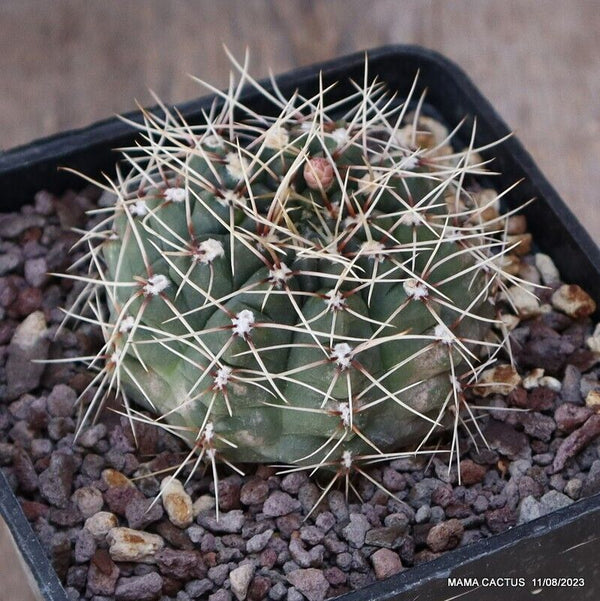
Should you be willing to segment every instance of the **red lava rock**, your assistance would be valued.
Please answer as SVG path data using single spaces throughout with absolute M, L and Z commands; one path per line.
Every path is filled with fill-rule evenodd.
M 183 583 L 179 580 L 165 576 L 163 575 L 162 595 L 172 597 L 176 597 L 178 592 L 182 589 Z
M 280 517 L 276 519 L 277 528 L 284 539 L 288 539 L 291 537 L 292 533 L 300 529 L 302 521 L 300 514 L 296 513 L 292 513 Z
M 452 488 L 448 485 L 441 485 L 434 490 L 431 495 L 431 504 L 438 505 L 444 508 L 448 506 L 453 500 L 453 495 Z
M 263 503 L 267 498 L 269 494 L 269 486 L 265 480 L 258 478 L 252 478 L 243 485 L 240 490 L 240 499 L 243 504 L 248 505 Z
M 589 407 L 570 403 L 563 403 L 558 406 L 555 412 L 554 417 L 558 428 L 564 432 L 568 433 L 572 432 L 581 425 L 593 414 L 593 410 Z
M 33 464 L 29 455 L 24 449 L 17 447 L 13 453 L 13 468 L 19 484 L 19 488 L 24 492 L 29 493 L 34 492 L 38 487 L 38 478 Z
M 5 320 L 0 323 L 0 345 L 4 345 L 9 343 L 15 331 L 17 324 L 13 321 Z
M 474 462 L 470 459 L 466 459 L 460 462 L 460 466 L 461 482 L 466 485 L 471 485 L 482 481 L 487 473 L 487 469 L 483 466 Z
M 47 518 L 49 511 L 49 507 L 45 504 L 33 501 L 23 500 L 21 504 L 22 509 L 25 515 L 28 520 L 34 522 L 40 517 Z
M 577 349 L 573 354 L 569 356 L 568 363 L 573 366 L 578 368 L 582 372 L 586 372 L 599 362 L 600 358 L 590 350 L 586 349 Z
M 268 577 L 257 575 L 253 579 L 249 586 L 247 593 L 247 599 L 250 601 L 261 601 L 265 599 L 271 587 L 271 581 Z
M 484 436 L 490 447 L 510 459 L 517 459 L 526 453 L 529 449 L 529 444 L 527 436 L 524 433 L 516 431 L 513 427 L 505 423 L 492 419 L 491 418 L 484 432 Z
M 517 512 L 507 505 L 496 510 L 488 511 L 485 515 L 486 523 L 491 532 L 496 534 L 504 531 L 517 524 Z
M 153 601 L 159 598 L 163 584 L 163 580 L 161 576 L 155 572 L 151 572 L 145 575 L 119 579 L 118 583 L 115 590 L 115 597 L 116 601 Z
M 557 374 L 561 371 L 569 356 L 573 354 L 576 350 L 576 346 L 556 333 L 555 335 L 542 338 L 533 339 L 527 342 L 519 353 L 519 362 L 522 367 L 541 368 L 545 370 L 547 375 Z
M 455 503 L 448 505 L 445 512 L 447 517 L 452 518 L 462 519 L 471 516 L 472 512 L 469 505 L 464 503 Z
M 238 476 L 232 476 L 227 478 L 220 480 L 218 484 L 219 502 L 220 509 L 223 511 L 229 511 L 233 509 L 240 509 L 240 498 L 241 478 Z
M 65 508 L 59 508 L 51 507 L 48 516 L 49 521 L 60 526 L 67 527 L 72 527 L 82 522 L 83 521 L 83 517 L 76 505 L 70 502 Z
M 528 408 L 537 411 L 543 411 L 552 409 L 554 405 L 557 396 L 557 392 L 547 387 L 540 386 L 529 391 L 528 395 L 528 405 L 524 408 Z
M 72 456 L 62 451 L 56 451 L 51 455 L 49 467 L 39 475 L 39 484 L 40 494 L 51 504 L 63 508 L 67 506 L 71 492 L 75 467 L 75 463 Z
M 590 442 L 600 434 L 600 415 L 592 414 L 582 426 L 570 434 L 562 443 L 558 449 L 553 464 L 553 468 L 555 472 L 560 471 L 565 465 L 568 459 L 578 454 Z
M 262 551 L 259 558 L 260 565 L 269 569 L 271 569 L 275 564 L 277 560 L 277 552 L 270 548 L 267 548 Z
M 189 550 L 177 550 L 166 548 L 160 551 L 155 555 L 155 559 L 161 573 L 165 576 L 184 581 L 195 579 L 201 579 L 206 576 L 207 570 L 200 552 Z
M 441 553 L 434 552 L 429 549 L 423 549 L 414 555 L 414 566 L 419 564 L 428 562 L 441 556 Z
M 17 316 L 25 317 L 37 310 L 42 306 L 43 296 L 42 290 L 38 288 L 29 287 L 20 291 L 16 300 L 10 308 L 9 311 Z
M 294 570 L 287 574 L 288 581 L 306 597 L 310 601 L 324 601 L 329 588 L 329 584 L 325 578 L 322 571 L 314 568 L 300 569 Z
M 435 524 L 428 533 L 426 541 L 428 546 L 432 551 L 437 552 L 454 548 L 459 544 L 464 532 L 464 528 L 461 522 L 457 519 L 451 519 L 446 521 Z
M 272 476 L 273 476 L 277 473 L 277 469 L 268 465 L 262 464 L 257 467 L 255 474 L 256 477 L 264 480 L 268 480 Z
M 336 566 L 324 570 L 324 574 L 328 582 L 333 586 L 338 586 L 345 583 L 347 578 L 346 574 L 339 568 Z
M 154 526 L 154 531 L 161 536 L 173 546 L 179 549 L 190 551 L 195 548 L 193 543 L 185 531 L 177 527 L 167 520 L 163 520 Z
M 389 549 L 381 548 L 371 555 L 371 560 L 376 577 L 379 581 L 390 577 L 404 570 L 401 559 L 397 553 Z
M 103 496 L 106 504 L 110 511 L 120 516 L 125 517 L 128 504 L 134 499 L 144 499 L 143 494 L 136 488 L 129 486 L 115 486 L 109 488 L 105 491 Z
M 525 432 L 532 437 L 547 442 L 551 440 L 552 435 L 556 428 L 556 422 L 550 417 L 537 412 L 533 413 L 521 413 L 518 420 L 523 427 Z
M 507 400 L 509 406 L 515 406 L 521 408 L 528 408 L 528 395 L 526 390 L 521 387 L 517 387 L 508 395 Z

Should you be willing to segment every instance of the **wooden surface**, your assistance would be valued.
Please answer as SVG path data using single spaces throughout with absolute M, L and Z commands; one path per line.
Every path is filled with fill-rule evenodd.
M 7 148 L 60 130 L 75 127 L 134 108 L 134 99 L 149 104 L 148 88 L 154 89 L 165 101 L 178 102 L 204 93 L 185 74 L 192 73 L 223 87 L 230 66 L 220 44 L 224 43 L 239 57 L 248 45 L 253 57 L 253 75 L 265 76 L 270 66 L 275 73 L 355 51 L 392 43 L 416 43 L 440 51 L 463 67 L 517 134 L 541 168 L 597 241 L 600 235 L 600 0 L 215 0 L 99 0 L 93 3 L 74 0 L 2 0 L 0 7 L 0 148 Z M 7 572 L 0 568 L 0 583 Z
M 30 573 L 23 560 L 17 554 L 16 547 L 11 534 L 2 518 L 0 518 L 0 601 L 42 601 L 39 591 L 36 586 Z

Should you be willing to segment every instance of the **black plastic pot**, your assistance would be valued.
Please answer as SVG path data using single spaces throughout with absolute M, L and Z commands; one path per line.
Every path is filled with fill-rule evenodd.
M 442 557 L 343 597 L 344 601 L 395 600 L 443 601 L 457 598 L 478 599 L 497 599 L 509 593 L 514 600 L 530 598 L 538 593 L 543 600 L 600 599 L 600 569 L 597 559 L 600 549 L 600 496 L 595 496 L 493 537 L 447 553 Z M 494 150 L 494 169 L 504 174 L 493 179 L 498 189 L 524 179 L 511 195 L 509 209 L 519 206 L 534 197 L 538 200 L 523 209 L 538 248 L 552 257 L 566 280 L 579 284 L 600 302 L 600 250 L 537 168 L 517 139 L 513 137 Z M 111 173 L 115 160 L 114 148 L 131 144 L 136 132 L 116 119 L 110 119 L 83 129 L 56 135 L 0 155 L 0 210 L 13 210 L 32 199 L 34 193 L 42 188 L 57 193 L 81 186 L 83 181 L 57 168 L 66 165 L 95 177 L 101 171 Z M 406 95 L 418 69 L 420 89 L 427 88 L 427 108 L 452 127 L 465 117 L 470 121 L 477 117 L 477 145 L 483 145 L 506 135 L 510 130 L 462 71 L 449 61 L 434 52 L 413 46 L 391 46 L 369 51 L 369 73 L 383 81 L 401 96 Z M 46 600 L 65 601 L 66 596 L 6 481 L 0 471 L 0 509 Z M 349 91 L 348 77 L 360 82 L 364 69 L 364 54 L 355 55 L 293 71 L 278 78 L 278 84 L 285 94 L 297 89 L 306 96 L 318 91 L 318 73 L 323 72 L 324 85 L 340 80 L 332 95 L 341 97 Z M 190 122 L 202 121 L 202 110 L 208 107 L 213 98 L 204 98 L 179 105 L 182 112 Z M 254 110 L 269 111 L 258 94 L 251 92 L 244 99 Z

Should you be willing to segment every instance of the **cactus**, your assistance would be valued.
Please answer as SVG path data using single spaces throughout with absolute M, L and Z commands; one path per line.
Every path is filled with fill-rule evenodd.
M 86 415 L 91 415 L 110 391 L 122 393 L 127 414 L 134 420 L 152 421 L 183 438 L 191 448 L 186 464 L 218 463 L 270 462 L 298 469 L 325 469 L 335 474 L 329 485 L 355 471 L 365 475 L 365 465 L 408 452 L 422 452 L 441 429 L 463 422 L 464 387 L 471 385 L 507 342 L 490 328 L 498 322 L 493 303 L 497 289 L 515 278 L 502 272 L 502 259 L 507 251 L 503 218 L 496 213 L 500 194 L 480 186 L 477 176 L 490 175 L 473 142 L 460 151 L 452 147 L 454 134 L 421 113 L 422 101 L 400 103 L 379 84 L 368 80 L 347 98 L 327 104 L 328 90 L 320 90 L 314 97 L 284 96 L 276 85 L 268 91 L 235 62 L 243 75 L 213 106 L 203 125 L 191 125 L 165 107 L 160 115 L 145 111 L 141 145 L 123 151 L 126 169 L 102 187 L 114 196 L 114 203 L 99 209 L 99 223 L 81 239 L 88 249 L 89 275 L 77 277 L 86 284 L 70 316 L 101 325 L 106 343 L 92 363 L 99 370 L 89 389 L 96 391 Z M 271 116 L 257 114 L 239 100 L 243 85 L 250 83 L 272 107 Z

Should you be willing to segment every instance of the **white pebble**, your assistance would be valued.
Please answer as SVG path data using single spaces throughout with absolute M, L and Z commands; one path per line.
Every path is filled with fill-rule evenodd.
M 543 253 L 536 253 L 535 258 L 535 264 L 540 274 L 542 281 L 546 286 L 560 281 L 560 276 L 559 272 L 550 256 Z
M 479 396 L 486 397 L 492 394 L 499 394 L 506 396 L 516 388 L 521 382 L 521 377 L 515 369 L 511 365 L 504 364 L 484 371 L 480 376 L 477 385 L 473 388 L 473 392 Z
M 191 498 L 184 489 L 182 483 L 178 480 L 169 476 L 163 479 L 161 483 L 161 493 L 163 506 L 172 524 L 180 528 L 187 528 L 193 521 L 193 506 Z
M 164 547 L 164 540 L 160 536 L 146 532 L 123 527 L 116 527 L 109 532 L 106 538 L 109 545 L 109 552 L 113 561 L 125 561 L 149 563 L 155 563 L 154 555 Z
M 97 540 L 103 540 L 111 530 L 115 528 L 118 524 L 117 516 L 110 512 L 101 511 L 86 519 L 84 526 L 92 535 Z

